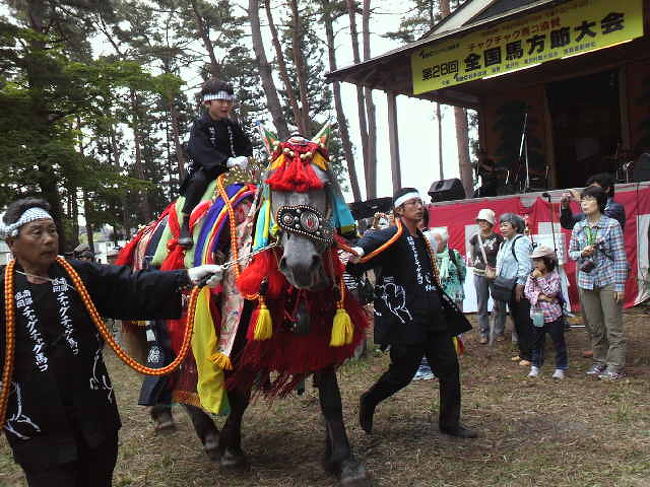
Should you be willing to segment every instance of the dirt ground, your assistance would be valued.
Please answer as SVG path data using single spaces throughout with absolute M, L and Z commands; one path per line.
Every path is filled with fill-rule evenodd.
M 473 332 L 466 338 L 467 352 L 461 361 L 463 389 L 463 422 L 481 432 L 480 439 L 460 440 L 442 436 L 437 429 L 437 381 L 415 382 L 378 407 L 373 435 L 366 435 L 357 424 L 358 398 L 388 364 L 386 355 L 379 353 L 344 365 L 339 375 L 349 436 L 357 457 L 363 462 L 377 486 L 650 486 L 650 315 L 638 309 L 626 313 L 625 319 L 628 342 L 628 376 L 619 382 L 605 383 L 584 377 L 590 362 L 579 355 L 587 346 L 586 333 L 580 327 L 567 332 L 570 366 L 567 378 L 560 382 L 552 380 L 552 351 L 540 379 L 526 379 L 527 370 L 510 361 L 511 342 L 498 343 L 494 348 L 479 344 Z M 120 452 L 114 486 L 335 486 L 335 480 L 324 473 L 319 463 L 324 450 L 324 431 L 315 390 L 308 386 L 306 394 L 270 403 L 259 399 L 248 409 L 243 430 L 243 443 L 252 467 L 245 473 L 223 472 L 204 455 L 182 408 L 174 407 L 177 429 L 171 433 L 156 435 L 145 409 L 136 405 L 140 378 L 107 351 L 107 361 L 112 374 L 124 425 L 120 435 Z M 0 486 L 25 485 L 19 468 L 13 463 L 4 435 L 0 440 Z

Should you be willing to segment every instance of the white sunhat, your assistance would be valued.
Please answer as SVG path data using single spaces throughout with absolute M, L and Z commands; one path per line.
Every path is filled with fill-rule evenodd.
M 479 211 L 476 220 L 484 220 L 488 222 L 492 225 L 494 225 L 495 219 L 495 213 L 494 211 L 490 209 L 484 208 Z

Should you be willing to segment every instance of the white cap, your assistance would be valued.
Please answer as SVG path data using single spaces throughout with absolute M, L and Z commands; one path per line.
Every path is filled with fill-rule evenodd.
M 492 225 L 494 225 L 495 219 L 495 213 L 494 211 L 490 209 L 484 208 L 479 211 L 476 220 L 484 220 L 488 222 Z

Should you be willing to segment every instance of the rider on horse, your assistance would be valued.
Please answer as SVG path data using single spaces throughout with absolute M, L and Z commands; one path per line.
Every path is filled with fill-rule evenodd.
M 211 79 L 202 84 L 201 95 L 206 111 L 201 118 L 195 121 L 189 138 L 188 151 L 192 161 L 188 174 L 181 187 L 181 192 L 185 197 L 182 213 L 181 231 L 178 244 L 187 249 L 193 247 L 193 241 L 189 223 L 189 216 L 205 192 L 208 184 L 221 174 L 234 167 L 245 169 L 248 163 L 248 157 L 252 156 L 252 143 L 238 123 L 230 118 L 235 98 L 232 85 L 219 80 Z

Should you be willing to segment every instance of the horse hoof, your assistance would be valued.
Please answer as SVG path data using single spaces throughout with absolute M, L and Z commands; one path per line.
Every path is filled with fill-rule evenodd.
M 341 462 L 339 477 L 340 486 L 351 487 L 365 487 L 371 485 L 368 475 L 363 465 L 354 458 L 349 458 Z
M 248 462 L 245 455 L 241 452 L 235 452 L 231 450 L 225 450 L 220 457 L 220 467 L 224 469 L 231 470 L 244 470 L 248 468 Z
M 205 453 L 211 461 L 220 461 L 221 457 L 221 453 L 219 449 L 218 441 L 218 437 L 213 434 L 208 434 L 204 440 L 203 444 Z

